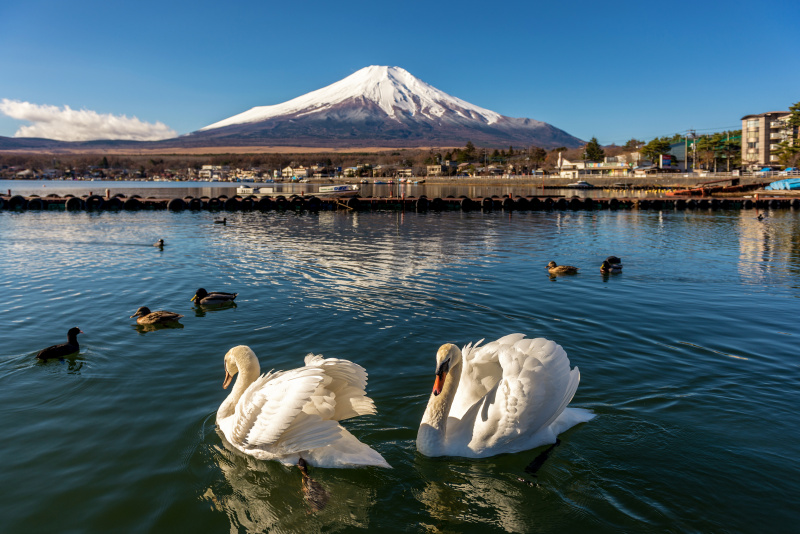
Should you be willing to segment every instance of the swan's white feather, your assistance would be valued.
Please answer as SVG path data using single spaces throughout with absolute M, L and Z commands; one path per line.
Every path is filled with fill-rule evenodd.
M 306 359 L 307 365 L 296 369 L 258 376 L 260 369 L 256 356 L 248 347 L 240 346 L 232 348 L 226 356 L 226 369 L 232 374 L 241 372 L 235 387 L 218 412 L 217 422 L 225 438 L 237 449 L 256 458 L 278 460 L 284 463 L 296 463 L 301 456 L 311 465 L 329 467 L 349 467 L 363 465 L 390 467 L 380 454 L 358 440 L 338 423 L 338 415 L 350 417 L 375 412 L 374 404 L 365 393 L 367 373 L 362 367 L 346 360 L 330 359 L 309 355 Z
M 370 415 L 376 413 L 376 409 L 372 400 L 366 396 L 367 372 L 363 367 L 348 360 L 332 358 L 326 359 L 319 355 L 308 354 L 304 360 L 307 367 L 317 367 L 323 370 L 326 376 L 324 388 L 335 396 L 334 412 L 331 417 L 337 420 L 343 420 L 362 415 Z
M 580 379 L 578 367 L 571 369 L 567 354 L 559 344 L 543 338 L 528 339 L 522 334 L 511 334 L 482 346 L 469 344 L 462 349 L 462 367 L 460 377 L 446 421 L 446 425 L 440 426 L 435 420 L 445 402 L 441 397 L 431 396 L 417 443 L 422 454 L 482 457 L 508 452 L 516 452 L 555 442 L 557 435 L 576 424 L 590 420 L 595 416 L 587 410 L 566 408 L 577 390 Z
M 313 368 L 299 368 L 290 372 L 285 372 L 272 375 L 265 375 L 253 382 L 244 393 L 236 406 L 233 437 L 237 442 L 254 447 L 269 445 L 276 442 L 309 402 L 318 385 L 324 378 L 318 370 Z

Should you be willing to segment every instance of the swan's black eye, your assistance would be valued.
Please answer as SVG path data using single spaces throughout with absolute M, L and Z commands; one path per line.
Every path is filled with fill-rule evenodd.
M 442 362 L 436 372 L 437 375 L 442 375 L 443 373 L 447 373 L 449 370 L 449 366 L 450 360 L 449 358 Z

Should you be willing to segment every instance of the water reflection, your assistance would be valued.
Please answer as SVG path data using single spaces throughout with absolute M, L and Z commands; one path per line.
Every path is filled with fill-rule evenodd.
M 490 524 L 508 532 L 530 532 L 530 517 L 533 504 L 530 500 L 530 485 L 518 477 L 502 478 L 502 468 L 493 461 L 478 461 L 462 463 L 450 458 L 440 461 L 419 458 L 416 465 L 425 482 L 423 488 L 415 494 L 435 523 L 426 525 L 427 530 L 434 532 L 448 531 L 455 525 Z M 449 525 L 445 530 L 441 525 Z
M 193 309 L 194 309 L 196 317 L 204 317 L 208 312 L 212 313 L 229 309 L 233 309 L 237 308 L 237 304 L 233 301 L 229 301 L 221 304 L 204 305 L 196 304 Z
M 376 499 L 374 489 L 356 482 L 372 471 L 363 469 L 345 470 L 309 468 L 311 479 L 305 478 L 297 466 L 286 466 L 277 462 L 257 460 L 233 450 L 217 429 L 222 444 L 209 447 L 212 459 L 224 477 L 225 484 L 217 483 L 206 489 L 200 498 L 209 502 L 215 510 L 226 514 L 231 524 L 231 531 L 293 533 L 339 530 L 345 527 L 367 528 L 369 524 L 369 512 Z
M 178 322 L 172 322 L 170 323 L 166 323 L 143 325 L 138 324 L 134 325 L 131 325 L 136 331 L 143 335 L 147 333 L 165 329 L 183 329 L 184 325 Z

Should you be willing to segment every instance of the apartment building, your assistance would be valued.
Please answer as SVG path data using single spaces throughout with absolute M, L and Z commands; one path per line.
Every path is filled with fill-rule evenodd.
M 790 111 L 775 111 L 752 115 L 742 116 L 742 146 L 741 151 L 743 167 L 749 170 L 757 170 L 767 166 L 779 165 L 777 157 L 774 153 L 779 143 L 793 137 L 795 133 L 787 121 L 790 116 Z

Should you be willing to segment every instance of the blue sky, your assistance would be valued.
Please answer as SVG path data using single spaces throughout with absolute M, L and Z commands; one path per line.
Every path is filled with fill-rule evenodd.
M 88 120 L 101 121 L 121 115 L 184 134 L 259 105 L 277 104 L 332 83 L 368 65 L 398 66 L 445 92 L 501 114 L 545 121 L 585 140 L 595 136 L 602 144 L 621 144 L 632 137 L 646 140 L 692 129 L 700 132 L 739 128 L 742 115 L 784 109 L 800 100 L 800 4 L 797 0 L 636 2 L 632 1 L 577 1 L 438 2 L 434 1 L 376 2 L 169 1 L 7 0 L 0 5 L 0 102 L 26 103 L 95 113 Z M 9 103 L 0 114 L 0 136 L 10 136 L 32 122 L 9 117 Z

